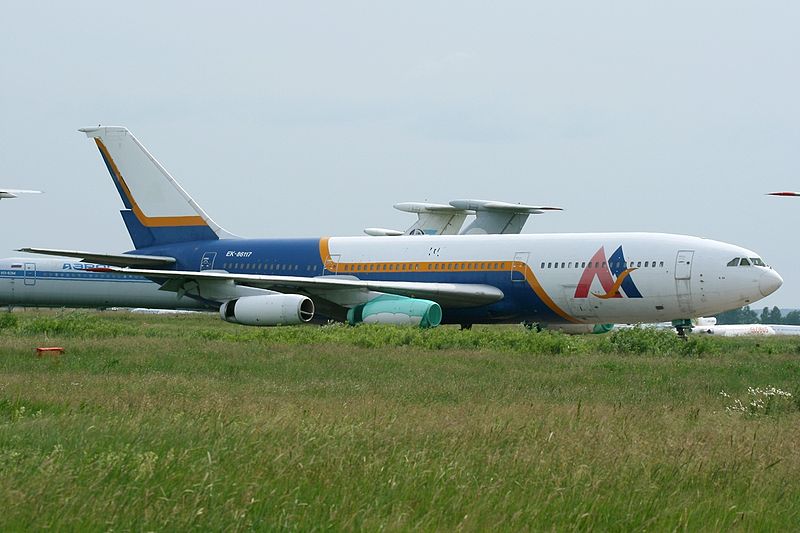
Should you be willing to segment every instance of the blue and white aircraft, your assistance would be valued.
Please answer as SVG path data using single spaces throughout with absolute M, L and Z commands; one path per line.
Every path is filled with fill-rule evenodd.
M 160 290 L 160 285 L 140 276 L 96 271 L 106 266 L 61 258 L 12 257 L 0 259 L 0 305 L 12 307 L 78 307 L 97 308 L 120 307 L 139 307 L 155 309 L 184 310 L 212 310 L 206 304 L 193 298 L 178 295 L 174 292 Z
M 80 130 L 94 140 L 125 206 L 121 213 L 136 249 L 120 255 L 26 247 L 23 251 L 71 257 L 112 266 L 93 270 L 124 276 L 143 276 L 158 283 L 162 290 L 218 307 L 223 319 L 234 323 L 263 326 L 309 322 L 315 315 L 353 323 L 396 323 L 420 325 L 529 322 L 574 332 L 592 331 L 596 324 L 671 321 L 679 330 L 690 325 L 690 317 L 713 314 L 752 303 L 779 289 L 783 279 L 753 251 L 727 243 L 690 236 L 656 233 L 606 233 L 394 236 L 248 239 L 235 236 L 218 226 L 131 133 L 123 127 L 93 127 Z

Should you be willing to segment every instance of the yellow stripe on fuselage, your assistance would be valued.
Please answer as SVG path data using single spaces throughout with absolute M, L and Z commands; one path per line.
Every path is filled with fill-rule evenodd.
M 602 299 L 608 299 L 616 297 L 619 290 L 626 277 L 630 275 L 630 273 L 637 269 L 636 267 L 626 269 L 620 273 L 612 287 L 605 294 L 591 293 L 595 296 Z
M 340 262 L 334 261 L 330 253 L 329 238 L 321 238 L 319 245 L 321 261 L 325 269 L 334 274 L 350 275 L 364 273 L 368 274 L 377 273 L 432 273 L 444 272 L 448 273 L 467 272 L 508 272 L 510 277 L 512 272 L 519 272 L 534 292 L 548 308 L 562 318 L 570 322 L 577 323 L 582 322 L 573 317 L 560 308 L 546 292 L 528 265 L 524 262 L 506 261 L 404 261 L 382 262 Z

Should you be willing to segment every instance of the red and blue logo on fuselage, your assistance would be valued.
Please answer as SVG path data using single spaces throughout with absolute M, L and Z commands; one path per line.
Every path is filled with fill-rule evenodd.
M 637 267 L 628 267 L 623 253 L 622 246 L 619 246 L 607 261 L 603 246 L 601 246 L 588 263 L 583 272 L 575 291 L 574 298 L 585 298 L 589 296 L 592 283 L 596 277 L 605 293 L 590 293 L 594 296 L 603 299 L 628 297 L 629 298 L 643 298 L 630 275 Z

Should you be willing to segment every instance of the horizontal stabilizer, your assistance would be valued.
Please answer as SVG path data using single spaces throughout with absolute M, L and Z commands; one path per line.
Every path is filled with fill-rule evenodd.
M 417 213 L 418 221 L 404 232 L 379 228 L 365 228 L 365 233 L 375 236 L 414 235 L 500 234 L 519 234 L 530 214 L 540 214 L 551 211 L 561 211 L 563 208 L 548 206 L 538 206 L 489 200 L 464 199 L 451 201 L 448 205 L 424 202 L 406 202 L 395 204 L 394 208 L 404 212 Z M 462 229 L 467 216 L 475 215 L 474 220 Z
M 403 231 L 391 229 L 381 228 L 365 228 L 364 233 L 371 236 L 400 236 L 405 235 Z
M 564 209 L 558 207 L 544 206 L 536 206 L 521 204 L 516 204 L 498 201 L 484 200 L 455 200 L 450 202 L 450 205 L 458 209 L 463 209 L 477 212 L 486 211 L 497 211 L 518 214 L 541 214 L 547 211 L 560 211 Z
M 400 203 L 394 204 L 394 208 L 401 211 L 413 213 L 457 213 L 463 211 L 463 210 L 451 205 L 420 202 L 404 202 Z
M 550 211 L 562 211 L 560 207 L 526 205 L 487 200 L 455 200 L 450 202 L 451 206 L 461 209 L 469 210 L 475 213 L 475 219 L 459 233 L 461 234 L 520 234 L 530 214 L 540 214 Z
M 15 251 L 38 254 L 78 258 L 85 262 L 101 264 L 122 267 L 167 267 L 175 264 L 175 258 L 166 256 L 139 255 L 129 254 L 113 254 L 89 252 L 84 251 L 38 248 L 22 248 Z

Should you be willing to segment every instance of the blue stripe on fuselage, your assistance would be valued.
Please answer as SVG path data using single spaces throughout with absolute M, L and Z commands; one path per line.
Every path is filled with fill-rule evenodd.
M 55 271 L 38 269 L 34 271 L 4 269 L 0 271 L 0 278 L 7 279 L 25 279 L 69 281 L 94 281 L 115 282 L 138 283 L 152 283 L 147 279 L 140 276 L 126 275 L 123 277 L 117 273 L 109 273 L 67 270 L 61 270 Z

